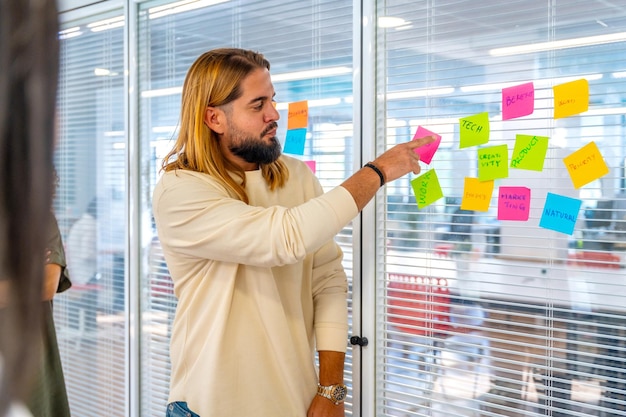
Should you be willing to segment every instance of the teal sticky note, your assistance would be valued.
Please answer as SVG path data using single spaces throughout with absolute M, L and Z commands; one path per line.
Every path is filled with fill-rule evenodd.
M 582 202 L 581 200 L 568 197 L 551 193 L 548 192 L 539 225 L 541 227 L 569 235 L 573 235 L 574 229 Z
M 305 128 L 298 129 L 291 129 L 287 131 L 285 142 L 284 151 L 286 153 L 296 155 L 303 155 L 304 153 L 305 141 L 307 129 Z
M 515 145 L 510 164 L 511 168 L 538 171 L 542 171 L 548 148 L 549 137 L 536 136 L 517 134 Z
M 443 193 L 436 173 L 434 169 L 432 169 L 416 178 L 411 181 L 412 188 L 416 197 L 416 202 L 419 209 L 426 207 L 443 197 Z
M 489 147 L 482 148 L 477 151 L 478 161 L 478 177 L 480 181 L 487 181 L 502 178 L 507 178 L 509 174 L 508 171 L 508 150 L 507 145 L 498 145 Z
M 488 114 L 486 111 L 472 116 L 461 118 L 459 122 L 460 138 L 460 148 L 463 148 L 485 144 L 489 141 L 490 131 L 490 124 Z

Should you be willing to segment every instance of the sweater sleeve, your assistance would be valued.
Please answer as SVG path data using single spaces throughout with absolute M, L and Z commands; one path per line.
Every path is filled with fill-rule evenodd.
M 315 320 L 314 326 L 315 330 L 316 347 L 318 351 L 323 350 L 345 352 L 347 348 L 348 322 L 347 307 L 347 293 L 348 289 L 347 278 L 342 263 L 343 254 L 340 247 L 333 240 L 324 245 L 315 254 L 312 280 L 313 286 L 314 314 Z
M 168 246 L 170 251 L 179 254 L 181 263 L 186 258 L 201 258 L 264 267 L 272 267 L 295 263 L 303 259 L 307 253 L 312 253 L 334 237 L 359 212 L 349 192 L 342 187 L 337 187 L 318 197 L 291 208 L 281 206 L 261 207 L 251 206 L 230 196 L 225 189 L 210 177 L 188 172 L 167 172 L 161 179 L 154 192 L 153 207 L 159 236 L 164 246 Z

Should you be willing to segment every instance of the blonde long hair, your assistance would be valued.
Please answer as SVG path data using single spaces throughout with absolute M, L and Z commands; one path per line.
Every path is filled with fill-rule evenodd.
M 245 189 L 245 171 L 228 160 L 222 153 L 217 136 L 204 122 L 205 109 L 209 106 L 216 107 L 228 104 L 242 95 L 241 84 L 245 77 L 258 68 L 270 69 L 270 64 L 261 53 L 235 48 L 222 48 L 209 51 L 203 54 L 193 63 L 188 72 L 183 86 L 179 134 L 173 148 L 163 160 L 162 170 L 167 171 L 181 169 L 205 173 L 220 180 L 242 201 L 249 202 Z M 271 163 L 261 165 L 262 174 L 271 190 L 283 186 L 288 177 L 288 171 L 283 162 L 279 159 Z M 229 173 L 234 173 L 241 181 L 236 181 Z

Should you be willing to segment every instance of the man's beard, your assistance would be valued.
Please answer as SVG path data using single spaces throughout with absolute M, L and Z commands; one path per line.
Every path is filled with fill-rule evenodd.
M 255 138 L 246 134 L 235 128 L 231 132 L 232 137 L 236 138 L 237 144 L 231 144 L 229 150 L 235 155 L 240 157 L 249 163 L 268 164 L 276 161 L 281 154 L 281 147 L 280 143 L 275 136 L 270 139 L 270 143 L 265 143 L 263 137 L 271 130 L 277 127 L 277 123 L 273 122 L 263 131 L 259 138 Z

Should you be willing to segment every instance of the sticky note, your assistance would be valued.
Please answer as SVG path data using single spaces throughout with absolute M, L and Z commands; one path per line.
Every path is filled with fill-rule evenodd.
M 482 145 L 488 142 L 490 133 L 489 117 L 487 112 L 477 114 L 460 119 L 460 148 L 464 148 L 472 146 Z
M 306 165 L 310 168 L 313 173 L 317 172 L 316 171 L 316 161 L 312 160 L 308 161 L 304 161 Z
M 284 148 L 284 152 L 289 154 L 300 155 L 304 154 L 305 141 L 307 129 L 304 128 L 300 129 L 292 129 L 287 131 Z
M 486 147 L 478 149 L 477 153 L 478 159 L 478 177 L 481 181 L 485 181 L 508 177 L 508 152 L 507 145 L 498 145 L 496 146 Z
M 415 195 L 418 208 L 422 209 L 442 198 L 443 196 L 442 190 L 436 173 L 434 169 L 433 169 L 417 177 L 410 182 Z
M 288 108 L 288 129 L 293 129 L 306 128 L 308 125 L 308 101 L 302 101 L 298 102 L 289 103 Z
M 600 151 L 595 142 L 591 142 L 564 158 L 563 161 L 569 173 L 575 188 L 579 188 L 609 173 L 609 169 Z
M 466 177 L 464 183 L 464 190 L 460 208 L 463 210 L 471 210 L 484 212 L 488 211 L 494 187 L 494 181 L 480 181 L 479 179 L 475 178 Z
M 529 220 L 531 191 L 528 187 L 504 186 L 499 188 L 498 195 L 498 203 L 497 220 L 523 221 Z
M 589 104 L 589 85 L 587 79 L 578 80 L 558 85 L 553 87 L 554 101 L 554 118 L 557 119 L 567 117 L 587 111 Z
M 581 200 L 568 197 L 548 192 L 539 225 L 540 227 L 571 235 L 573 234 L 574 229 L 582 202 Z
M 502 119 L 507 120 L 532 114 L 534 110 L 534 84 L 532 82 L 506 88 L 502 89 Z
M 518 134 L 516 137 L 515 145 L 511 159 L 510 166 L 512 168 L 536 171 L 542 171 L 547 153 L 549 138 L 541 136 L 534 136 Z
M 430 164 L 432 160 L 434 154 L 437 150 L 441 142 L 441 136 L 422 127 L 418 125 L 418 128 L 412 140 L 414 140 L 428 136 L 432 136 L 436 137 L 436 140 L 430 143 L 417 148 L 414 151 L 420 156 L 420 160 L 427 164 Z

